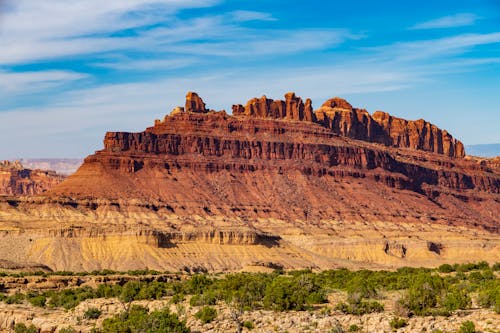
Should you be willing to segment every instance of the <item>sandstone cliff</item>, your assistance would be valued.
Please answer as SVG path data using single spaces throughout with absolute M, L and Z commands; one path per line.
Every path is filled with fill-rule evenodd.
M 34 195 L 42 193 L 50 189 L 65 179 L 65 176 L 60 175 L 53 171 L 41 170 L 36 169 L 32 170 L 24 168 L 21 163 L 17 162 L 2 161 L 0 164 L 0 195 Z
M 22 199 L 10 198 L 0 202 L 0 227 L 2 242 L 11 252 L 0 249 L 6 260 L 44 264 L 54 269 L 139 268 L 182 269 L 183 265 L 211 270 L 234 270 L 266 263 L 287 268 L 326 268 L 342 266 L 387 267 L 414 265 L 433 265 L 444 262 L 471 260 L 499 260 L 500 171 L 497 164 L 463 157 L 462 145 L 445 132 L 424 121 L 408 121 L 379 113 L 372 115 L 338 98 L 330 99 L 314 112 L 310 99 L 304 100 L 289 92 L 283 101 L 261 98 L 233 106 L 233 115 L 210 110 L 197 94 L 191 92 L 186 95 L 186 103 L 141 133 L 107 132 L 103 149 L 86 158 L 79 170 L 41 198 Z

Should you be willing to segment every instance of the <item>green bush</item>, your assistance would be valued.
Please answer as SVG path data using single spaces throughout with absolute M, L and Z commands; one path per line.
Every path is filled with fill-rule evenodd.
M 102 314 L 101 310 L 98 309 L 94 307 L 90 307 L 92 308 L 89 308 L 85 311 L 84 316 L 85 319 L 98 319 L 101 315 Z
M 443 264 L 438 267 L 438 271 L 442 273 L 450 273 L 455 271 L 455 269 L 449 264 Z
M 203 323 L 209 323 L 213 321 L 217 316 L 217 312 L 214 308 L 207 306 L 205 306 L 199 310 L 195 315 L 195 317 L 201 321 Z
M 37 328 L 33 325 L 31 325 L 28 327 L 23 323 L 16 323 L 14 327 L 14 332 L 17 333 L 38 333 L 38 332 Z
M 190 300 L 190 305 L 193 306 L 214 305 L 215 305 L 217 301 L 217 297 L 213 291 L 209 291 L 205 293 L 200 295 L 193 295 Z
M 378 302 L 374 301 L 367 301 L 361 300 L 357 302 L 352 302 L 346 303 L 342 302 L 336 305 L 335 309 L 344 313 L 344 314 L 361 315 L 372 313 L 384 312 L 384 306 Z
M 408 322 L 406 319 L 402 318 L 394 317 L 389 323 L 391 327 L 392 328 L 396 330 L 400 328 L 405 327 L 407 326 Z
M 416 315 L 427 315 L 432 313 L 432 309 L 438 306 L 441 295 L 445 289 L 445 281 L 439 276 L 426 273 L 422 273 L 417 275 L 413 283 L 407 291 L 407 295 L 403 300 L 404 306 L 411 312 Z
M 14 294 L 5 298 L 4 302 L 8 304 L 22 304 L 25 299 L 26 298 L 24 294 L 18 293 Z
M 66 309 L 71 309 L 77 306 L 81 302 L 87 299 L 97 298 L 95 292 L 92 288 L 88 287 L 83 288 L 67 289 L 57 292 L 52 292 L 47 294 L 50 296 L 49 305 L 53 307 L 62 307 Z
M 471 321 L 467 321 L 463 322 L 458 332 L 459 333 L 474 333 L 476 332 L 474 323 Z
M 350 326 L 348 330 L 350 332 L 357 332 L 361 330 L 361 329 L 358 325 L 354 324 L 350 325 Z
M 478 298 L 478 304 L 484 308 L 488 308 L 492 307 L 498 313 L 500 313 L 500 283 L 498 279 L 497 280 L 491 281 L 485 284 L 480 288 Z
M 360 276 L 356 276 L 348 282 L 346 288 L 349 295 L 357 295 L 362 298 L 373 298 L 377 296 L 377 292 L 375 284 L 373 281 L 364 279 Z
M 190 333 L 190 329 L 186 325 L 185 321 L 179 321 L 177 314 L 172 314 L 167 308 L 149 313 L 147 309 L 141 306 L 133 305 L 128 311 L 104 320 L 102 326 L 102 333 L 133 332 L 164 333 L 162 332 L 177 333 Z
M 278 276 L 273 279 L 271 283 L 267 285 L 263 302 L 265 308 L 272 309 L 277 311 L 296 310 L 304 310 L 312 304 L 322 303 L 326 302 L 325 292 L 315 280 L 311 274 L 303 275 L 290 277 L 286 276 Z
M 466 309 L 470 307 L 472 302 L 467 290 L 464 286 L 454 286 L 449 288 L 444 297 L 442 302 L 444 307 L 449 311 L 453 311 L 459 309 Z
M 243 323 L 243 327 L 247 328 L 248 330 L 252 330 L 254 327 L 254 323 L 251 321 L 244 321 Z
M 34 306 L 41 307 L 45 307 L 47 300 L 46 296 L 42 295 L 34 295 L 29 297 L 28 296 L 28 301 Z

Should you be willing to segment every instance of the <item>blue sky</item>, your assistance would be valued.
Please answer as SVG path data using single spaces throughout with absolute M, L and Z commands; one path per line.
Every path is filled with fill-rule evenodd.
M 23 157 L 83 157 L 101 148 L 105 131 L 141 131 L 177 105 L 183 105 L 186 91 L 198 91 L 210 108 L 231 110 L 231 105 L 265 94 L 270 98 L 279 99 L 288 91 L 295 91 L 299 96 L 312 98 L 315 109 L 330 97 L 339 96 L 372 113 L 379 109 L 407 119 L 424 118 L 447 130 L 467 144 L 500 142 L 500 1 L 303 1 L 141 0 L 0 0 L 0 143 L 0 159 Z

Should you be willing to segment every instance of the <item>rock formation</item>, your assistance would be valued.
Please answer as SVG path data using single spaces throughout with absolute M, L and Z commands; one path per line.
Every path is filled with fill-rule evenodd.
M 50 189 L 65 179 L 65 176 L 60 175 L 53 171 L 41 170 L 36 169 L 32 170 L 24 168 L 20 162 L 0 161 L 0 195 L 33 195 L 40 194 Z
M 464 158 L 463 146 L 446 132 L 424 121 L 407 121 L 378 112 L 372 115 L 339 98 L 330 99 L 314 112 L 309 98 L 305 103 L 293 93 L 287 93 L 284 100 L 273 100 L 263 96 L 232 107 L 233 115 L 208 110 L 202 99 L 195 93 L 187 93 L 185 109 L 177 108 L 143 132 L 107 132 L 104 139 L 104 148 L 87 157 L 77 172 L 40 198 L 0 200 L 0 253 L 10 256 L 1 259 L 12 261 L 16 259 L 46 265 L 54 269 L 86 270 L 105 267 L 120 269 L 151 268 L 175 270 L 185 266 L 216 270 L 232 270 L 254 265 L 256 260 L 289 268 L 379 265 L 383 267 L 437 264 L 466 258 L 500 261 L 499 212 L 500 206 L 500 172 L 496 163 Z M 24 232 L 25 228 L 34 228 L 33 219 L 45 228 Z M 1 250 L 18 246 L 18 252 Z M 43 214 L 36 215 L 37 207 L 43 207 Z M 440 244 L 438 250 L 428 244 Z

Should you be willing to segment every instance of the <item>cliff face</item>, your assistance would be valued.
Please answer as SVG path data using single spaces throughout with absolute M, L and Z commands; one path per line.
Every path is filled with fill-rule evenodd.
M 314 112 L 310 100 L 305 101 L 289 92 L 283 101 L 261 98 L 233 106 L 233 115 L 210 110 L 196 93 L 188 93 L 184 107 L 176 107 L 171 114 L 140 133 L 108 132 L 105 136 L 103 149 L 87 157 L 77 172 L 39 198 L 7 199 L 0 202 L 0 259 L 48 265 L 52 269 L 90 270 L 98 268 L 133 269 L 146 267 L 158 269 L 178 270 L 187 267 L 211 270 L 234 270 L 265 264 L 270 267 L 299 268 L 430 266 L 467 260 L 499 261 L 500 171 L 496 162 L 462 157 L 461 144 L 444 131 L 424 121 L 408 121 L 378 113 L 371 115 L 338 98 L 330 99 Z
M 32 170 L 24 168 L 19 162 L 14 162 L 4 161 L 0 163 L 0 195 L 33 195 L 40 194 L 50 189 L 64 180 L 64 176 L 57 174 L 53 171 L 37 170 Z
M 285 216 L 291 219 L 302 218 L 336 218 L 350 214 L 363 198 L 371 198 L 376 204 L 365 212 L 373 219 L 377 216 L 387 215 L 387 201 L 385 191 L 405 191 L 422 199 L 416 201 L 410 198 L 393 209 L 401 208 L 405 217 L 415 210 L 425 212 L 440 207 L 443 214 L 438 220 L 453 220 L 460 224 L 479 224 L 489 228 L 498 228 L 498 220 L 487 212 L 496 204 L 500 188 L 499 170 L 487 164 L 448 155 L 462 155 L 461 144 L 452 138 L 446 139 L 449 134 L 424 121 L 407 121 L 378 113 L 371 117 L 365 110 L 355 109 L 344 100 L 337 98 L 329 100 L 316 112 L 312 112 L 311 101 L 304 102 L 292 93 L 287 93 L 284 101 L 274 101 L 264 97 L 250 100 L 245 106 L 233 105 L 234 116 L 210 110 L 196 93 L 188 93 L 185 108 L 177 108 L 161 121 L 139 133 L 107 132 L 104 141 L 104 149 L 88 157 L 78 172 L 56 188 L 48 195 L 81 198 L 139 199 L 167 203 L 172 207 L 184 207 L 187 214 L 194 212 L 215 212 L 232 215 L 236 212 L 244 212 L 252 217 Z M 356 189 L 361 194 L 339 202 L 339 197 L 349 197 L 354 186 L 342 187 L 338 183 L 355 181 L 362 184 Z M 478 197 L 490 198 L 479 205 L 468 203 L 476 201 Z M 335 202 L 338 209 L 333 209 L 328 202 Z M 395 197 L 407 197 L 399 192 Z

